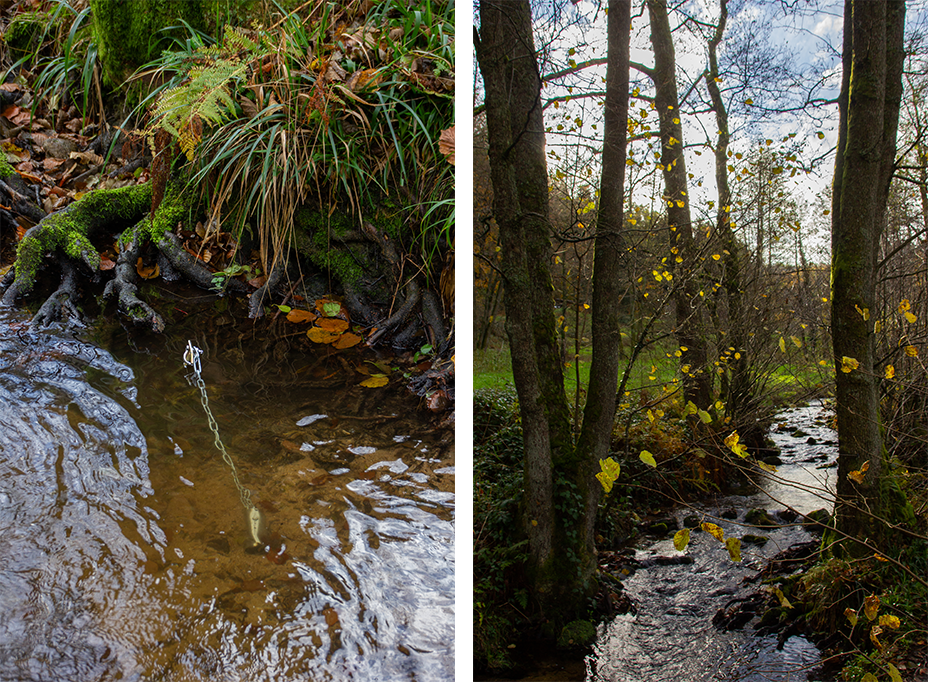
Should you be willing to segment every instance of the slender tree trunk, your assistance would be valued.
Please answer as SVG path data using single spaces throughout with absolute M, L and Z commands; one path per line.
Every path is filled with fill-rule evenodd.
M 875 310 L 875 271 L 894 160 L 898 119 L 902 88 L 904 5 L 903 0 L 846 0 L 842 90 L 839 98 L 840 124 L 834 183 L 832 237 L 832 336 L 836 367 L 837 419 L 839 446 L 837 525 L 840 530 L 851 535 L 876 541 L 884 540 L 889 529 L 869 514 L 885 518 L 894 518 L 881 432 L 878 387 L 880 368 L 874 367 L 874 318 L 868 313 Z M 858 483 L 848 474 L 865 471 Z M 848 549 L 855 553 L 863 551 L 858 545 Z
M 655 103 L 658 112 L 662 147 L 661 162 L 664 178 L 668 220 L 671 233 L 671 246 L 682 259 L 682 267 L 675 268 L 676 276 L 685 280 L 677 286 L 674 302 L 676 321 L 675 333 L 680 345 L 687 349 L 682 355 L 681 362 L 692 369 L 684 375 L 684 400 L 692 402 L 702 409 L 707 409 L 711 403 L 712 389 L 712 376 L 707 369 L 707 348 L 698 305 L 698 284 L 693 274 L 695 270 L 693 237 L 683 145 L 683 136 L 675 69 L 675 55 L 665 0 L 647 0 L 651 28 L 651 40 L 655 57 L 653 76 L 656 90 Z
M 533 297 L 551 293 L 536 291 L 529 267 L 529 234 L 538 229 L 547 235 L 547 200 L 537 196 L 539 179 L 528 177 L 533 173 L 540 174 L 542 183 L 547 177 L 544 156 L 544 135 L 540 102 L 540 83 L 534 49 L 529 2 L 484 1 L 480 5 L 481 34 L 475 38 L 475 50 L 484 79 L 494 214 L 499 226 L 506 323 L 514 380 L 518 394 L 525 450 L 523 528 L 529 540 L 532 574 L 542 574 L 553 558 L 555 517 L 552 490 L 553 473 L 549 425 L 540 365 L 536 353 L 534 326 L 544 321 L 535 319 Z M 517 167 L 517 160 L 527 156 L 540 158 L 540 162 L 523 169 Z M 551 591 L 551 585 L 543 578 L 537 588 L 543 593 Z M 535 154 L 525 151 L 534 144 Z
M 732 199 L 728 175 L 728 149 L 730 137 L 727 112 L 717 80 L 719 76 L 717 54 L 717 49 L 723 37 L 727 21 L 727 0 L 720 0 L 720 14 L 715 33 L 709 43 L 709 67 L 706 82 L 716 117 L 719 133 L 715 149 L 715 171 L 718 193 L 718 210 L 716 218 L 716 231 L 724 247 L 724 271 L 723 280 L 728 306 L 727 344 L 735 348 L 741 357 L 732 357 L 728 364 L 729 378 L 725 397 L 726 413 L 737 424 L 738 418 L 744 414 L 751 400 L 749 377 L 747 373 L 746 332 L 741 271 L 741 250 L 735 238 L 730 219 Z
M 613 428 L 621 337 L 619 320 L 622 300 L 623 267 L 626 251 L 624 235 L 624 192 L 627 140 L 631 3 L 627 0 L 610 0 L 608 19 L 608 53 L 601 183 L 592 280 L 592 342 L 593 350 L 588 391 L 581 432 L 576 451 L 577 478 L 585 501 L 582 530 L 585 545 L 581 570 L 585 581 L 589 581 L 596 570 L 594 536 L 594 525 L 601 487 L 595 477 L 599 460 L 608 456 Z

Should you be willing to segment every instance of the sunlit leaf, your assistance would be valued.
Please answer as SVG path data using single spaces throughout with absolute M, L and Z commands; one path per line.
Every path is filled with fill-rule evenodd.
M 841 371 L 844 373 L 849 373 L 859 367 L 859 362 L 854 358 L 846 356 L 843 356 L 841 360 Z
M 904 314 L 905 319 L 910 323 L 915 323 L 917 319 L 916 315 L 908 311 L 907 310 Z
M 688 415 L 697 414 L 699 408 L 691 401 L 688 401 L 685 407 L 685 414 Z
M 717 525 L 710 522 L 705 522 L 701 523 L 702 530 L 703 530 L 711 535 L 721 542 L 725 541 L 724 540 L 724 532 L 722 528 Z
M 729 436 L 724 439 L 724 444 L 732 450 L 732 452 L 742 458 L 747 457 L 748 453 L 746 445 L 739 442 L 740 438 L 737 431 L 733 431 Z
M 363 340 L 361 336 L 349 332 L 339 335 L 338 339 L 332 346 L 341 350 L 352 347 L 358 344 Z
M 299 323 L 310 322 L 318 318 L 315 314 L 309 311 L 301 309 L 291 309 L 287 314 L 286 319 L 292 323 Z
M 884 371 L 884 375 L 886 379 L 890 379 L 894 378 L 895 372 L 893 365 L 887 365 Z
M 705 410 L 700 409 L 697 413 L 700 420 L 703 424 L 709 424 L 712 422 L 712 418 L 710 414 Z
M 785 352 L 786 348 L 785 345 L 785 341 L 783 337 L 780 337 L 778 343 L 779 348 L 781 352 Z
M 762 469 L 768 472 L 773 473 L 777 473 L 777 467 L 773 465 L 768 464 L 760 460 L 755 463 Z
M 900 625 L 901 625 L 900 620 L 897 616 L 890 614 L 884 614 L 879 616 L 879 625 L 884 628 L 894 629 L 899 629 Z
M 384 386 L 388 384 L 389 378 L 382 374 L 373 374 L 371 377 L 360 383 L 361 386 L 369 388 L 376 388 Z
M 852 627 L 856 626 L 858 621 L 858 617 L 857 612 L 849 607 L 845 609 L 844 614 L 850 623 Z
M 865 479 L 864 475 L 869 468 L 869 461 L 867 461 L 861 466 L 860 470 L 854 471 L 849 472 L 847 477 L 858 484 L 863 484 Z
M 596 474 L 596 478 L 599 480 L 603 487 L 605 492 L 610 493 L 615 479 L 612 478 L 606 473 L 602 471 Z
M 690 532 L 689 528 L 683 528 L 674 534 L 673 541 L 674 546 L 677 551 L 684 551 L 688 545 L 690 540 Z
M 643 450 L 639 456 L 640 460 L 647 465 L 653 467 L 657 468 L 657 463 L 655 459 L 653 454 L 646 450 Z
M 912 345 L 907 345 L 904 350 L 906 355 L 913 358 L 918 356 L 918 352 L 916 347 Z
M 286 314 L 291 312 L 292 308 L 289 306 L 281 304 L 276 305 L 280 311 Z
M 864 613 L 868 620 L 872 621 L 876 618 L 880 603 L 879 597 L 875 595 L 869 595 L 865 597 L 864 606 Z
M 902 299 L 898 306 L 898 312 L 903 313 L 910 310 L 911 304 L 908 299 Z
M 741 562 L 741 542 L 739 538 L 730 537 L 725 540 L 726 547 L 732 561 L 737 562 Z

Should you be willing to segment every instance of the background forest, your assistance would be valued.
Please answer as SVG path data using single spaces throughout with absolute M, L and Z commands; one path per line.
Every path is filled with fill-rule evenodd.
M 623 3 L 508 3 L 504 21 L 495 2 L 476 3 L 478 81 L 475 102 L 474 188 L 475 500 L 475 653 L 477 669 L 510 667 L 517 635 L 565 640 L 564 627 L 609 616 L 622 578 L 602 562 L 645 532 L 647 513 L 682 501 L 711 499 L 776 463 L 767 432 L 778 409 L 817 398 L 833 404 L 840 443 L 837 516 L 802 574 L 782 585 L 794 610 L 784 617 L 810 634 L 826 631 L 844 680 L 918 678 L 919 665 L 906 658 L 925 647 L 928 484 L 928 374 L 924 362 L 928 332 L 928 156 L 925 140 L 926 13 L 918 2 L 900 11 L 901 3 L 871 3 L 878 19 L 857 3 L 682 3 L 632 2 L 629 16 L 615 19 Z M 873 35 L 885 21 L 885 102 L 897 97 L 898 133 L 890 104 L 848 100 L 850 65 L 866 53 L 850 26 L 866 26 Z M 866 182 L 862 171 L 835 177 L 836 148 L 848 150 L 838 165 L 856 163 L 852 148 L 866 115 L 888 162 Z M 866 183 L 879 190 L 865 231 L 843 238 L 856 198 L 869 193 Z M 877 635 L 856 618 L 873 594 L 894 605 L 901 622 L 873 620 Z M 864 421 L 876 435 L 860 436 L 850 426 Z M 871 438 L 866 457 L 852 444 Z M 842 242 L 863 244 L 864 257 Z M 785 608 L 771 595 L 769 609 Z

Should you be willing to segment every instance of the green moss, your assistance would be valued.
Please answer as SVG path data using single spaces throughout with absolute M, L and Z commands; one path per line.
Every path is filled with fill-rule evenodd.
M 14 16 L 3 36 L 3 40 L 12 51 L 20 53 L 31 52 L 37 48 L 40 37 L 51 21 L 51 12 L 24 12 Z
M 10 177 L 16 174 L 16 171 L 2 155 L 0 155 L 0 179 L 5 179 Z
M 144 184 L 112 189 L 95 190 L 64 210 L 46 217 L 37 227 L 29 231 L 18 246 L 16 262 L 16 281 L 22 290 L 29 290 L 34 285 L 39 267 L 45 254 L 52 251 L 61 250 L 72 258 L 81 260 L 93 270 L 99 268 L 100 256 L 90 241 L 89 234 L 93 226 L 122 222 L 133 222 L 143 215 L 151 203 L 151 184 Z
M 295 217 L 296 227 L 305 237 L 299 241 L 306 254 L 315 265 L 328 271 L 340 282 L 351 284 L 357 283 L 363 275 L 363 267 L 355 259 L 360 253 L 353 255 L 346 249 L 332 242 L 331 237 L 341 237 L 354 230 L 356 225 L 347 216 L 336 214 L 329 216 L 322 212 L 308 209 L 304 209 L 297 212 Z

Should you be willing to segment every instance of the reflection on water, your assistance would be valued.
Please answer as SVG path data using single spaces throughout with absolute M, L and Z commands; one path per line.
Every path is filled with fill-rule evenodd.
M 453 679 L 453 550 L 454 462 L 449 430 L 435 432 L 401 388 L 359 389 L 341 360 L 238 343 L 234 334 L 211 339 L 202 372 L 222 438 L 269 526 L 268 545 L 257 552 L 245 552 L 245 515 L 229 471 L 215 447 L 196 388 L 185 381 L 182 354 L 187 339 L 156 339 L 147 353 L 114 346 L 109 351 L 71 338 L 30 332 L 12 311 L 0 313 L 0 680 L 437 680 Z
M 717 611 L 757 590 L 757 583 L 744 581 L 764 568 L 767 558 L 796 544 L 813 538 L 797 524 L 761 529 L 745 526 L 745 513 L 750 508 L 783 509 L 786 503 L 803 514 L 825 507 L 831 512 L 835 469 L 827 467 L 837 456 L 834 431 L 829 428 L 830 416 L 819 403 L 780 414 L 772 437 L 781 451 L 782 464 L 775 475 L 758 474 L 762 490 L 750 497 L 731 496 L 691 509 L 677 510 L 678 522 L 692 512 L 722 527 L 727 538 L 759 533 L 769 539 L 764 546 L 742 545 L 742 563 L 731 562 L 724 546 L 704 532 L 693 532 L 686 553 L 694 559 L 692 564 L 652 566 L 638 571 L 622 582 L 637 607 L 637 613 L 620 616 L 601 627 L 594 655 L 587 659 L 587 679 L 605 682 L 711 682 L 791 682 L 807 680 L 821 658 L 817 648 L 801 636 L 790 637 L 779 650 L 775 637 L 755 637 L 750 628 L 728 632 L 716 628 L 711 622 Z M 677 555 L 670 537 L 644 546 L 635 552 L 638 560 Z

